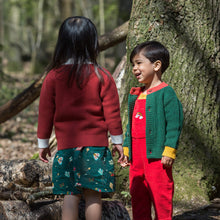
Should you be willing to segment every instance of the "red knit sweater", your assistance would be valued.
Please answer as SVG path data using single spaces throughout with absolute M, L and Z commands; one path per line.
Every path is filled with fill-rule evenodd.
M 67 86 L 68 76 L 71 66 L 72 65 L 65 65 L 58 69 L 49 72 L 44 81 L 41 91 L 39 107 L 38 128 L 38 138 L 43 139 L 49 139 L 54 125 L 58 146 L 58 150 L 82 146 L 108 146 L 108 139 L 107 132 L 109 131 L 111 135 L 122 135 L 122 130 L 119 101 L 117 90 L 114 80 L 111 75 L 107 76 L 101 69 L 100 71 L 105 83 L 100 82 L 95 73 L 93 64 L 89 64 L 92 72 L 85 86 L 80 90 L 74 81 L 72 88 Z

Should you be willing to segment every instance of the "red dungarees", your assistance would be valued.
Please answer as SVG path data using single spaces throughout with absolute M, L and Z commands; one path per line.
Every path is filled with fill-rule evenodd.
M 135 105 L 132 120 L 132 160 L 130 168 L 130 191 L 132 199 L 133 220 L 151 220 L 151 204 L 154 203 L 156 218 L 154 219 L 161 220 L 172 220 L 172 200 L 173 196 L 174 186 L 172 175 L 172 168 L 165 169 L 161 163 L 161 159 L 147 159 L 146 150 L 146 117 L 145 110 L 146 98 L 142 99 L 137 98 Z

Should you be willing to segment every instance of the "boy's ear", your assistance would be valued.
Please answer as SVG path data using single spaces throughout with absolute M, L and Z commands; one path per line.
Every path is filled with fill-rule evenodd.
M 162 62 L 159 60 L 158 60 L 154 62 L 154 71 L 159 71 L 160 70 L 162 66 Z

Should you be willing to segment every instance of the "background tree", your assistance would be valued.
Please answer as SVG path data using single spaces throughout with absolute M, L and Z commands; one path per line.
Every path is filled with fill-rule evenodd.
M 61 19 L 63 20 L 67 18 L 68 17 L 72 16 L 73 15 L 72 11 L 73 12 L 72 8 L 73 9 L 72 5 L 74 1 L 70 0 L 59 0 L 59 5 L 61 9 Z
M 220 105 L 219 63 L 220 53 L 219 41 L 220 7 L 219 0 L 215 1 L 203 0 L 199 1 L 181 0 L 134 0 L 129 24 L 129 32 L 127 38 L 127 59 L 129 63 L 129 56 L 131 51 L 137 44 L 147 40 L 157 40 L 165 44 L 170 52 L 171 58 L 170 67 L 164 74 L 163 79 L 174 88 L 183 105 L 185 118 L 184 125 L 176 160 L 174 168 L 174 174 L 176 186 L 175 190 L 175 200 L 180 203 L 187 202 L 191 205 L 204 202 L 220 193 L 220 168 L 219 164 L 220 158 L 220 123 L 219 119 Z M 126 111 L 127 101 L 127 96 L 131 87 L 137 85 L 131 73 L 131 67 L 128 62 L 126 69 L 124 79 L 124 87 L 120 89 L 121 96 L 125 95 L 122 102 L 122 109 L 125 125 L 127 121 Z
M 3 45 L 4 35 L 3 20 L 3 0 L 0 0 L 0 81 L 2 80 L 3 76 L 2 66 L 3 56 Z M 0 84 L 1 86 L 1 81 Z

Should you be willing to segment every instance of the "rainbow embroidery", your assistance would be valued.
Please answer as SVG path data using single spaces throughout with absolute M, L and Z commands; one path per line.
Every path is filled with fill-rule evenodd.
M 143 117 L 142 113 L 138 112 L 137 113 L 135 116 L 135 118 L 139 118 L 141 121 L 143 118 Z

